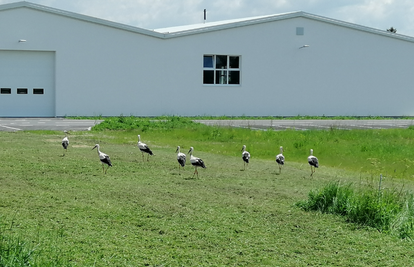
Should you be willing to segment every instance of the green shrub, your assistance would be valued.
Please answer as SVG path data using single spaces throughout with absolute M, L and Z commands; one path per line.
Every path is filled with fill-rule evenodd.
M 186 127 L 192 124 L 194 124 L 191 119 L 184 117 L 173 116 L 171 117 L 158 117 L 154 118 L 129 116 L 128 117 L 121 115 L 117 117 L 110 117 L 106 118 L 101 124 L 95 125 L 92 129 L 93 131 L 112 130 L 131 130 L 138 129 L 143 132 L 147 131 L 151 129 L 161 129 L 168 130 L 182 128 Z

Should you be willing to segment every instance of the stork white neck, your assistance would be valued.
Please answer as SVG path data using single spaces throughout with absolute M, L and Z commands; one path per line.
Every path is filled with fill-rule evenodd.
M 93 149 L 97 148 L 97 150 L 98 154 L 102 153 L 100 152 L 100 148 L 99 144 L 96 144 L 93 148 Z

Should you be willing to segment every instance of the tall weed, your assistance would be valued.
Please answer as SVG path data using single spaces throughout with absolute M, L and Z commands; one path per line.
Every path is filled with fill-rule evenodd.
M 364 226 L 372 227 L 381 232 L 393 233 L 402 238 L 411 240 L 414 236 L 414 201 L 413 194 L 408 192 L 399 192 L 395 190 L 383 190 L 380 192 L 370 187 L 361 186 L 359 189 L 352 184 L 341 185 L 340 182 L 331 182 L 319 190 L 311 190 L 308 195 L 308 200 L 298 202 L 296 205 L 306 211 L 319 211 L 323 213 L 328 213 L 340 215 L 345 217 L 347 221 Z

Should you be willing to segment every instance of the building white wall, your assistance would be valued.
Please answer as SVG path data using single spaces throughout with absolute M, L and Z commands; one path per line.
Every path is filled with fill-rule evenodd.
M 191 115 L 314 115 L 414 115 L 409 101 L 414 95 L 411 89 L 414 77 L 411 65 L 413 61 L 414 44 L 412 43 L 307 19 L 294 19 L 196 35 L 170 40 L 168 46 L 179 50 L 182 44 L 186 44 L 183 56 L 187 56 L 186 63 L 199 64 L 199 68 L 192 68 L 190 77 L 194 78 L 187 82 L 197 85 L 193 87 L 177 87 L 177 91 L 185 95 L 192 95 L 194 102 L 191 109 L 177 109 L 173 113 Z M 242 58 L 242 85 L 238 87 L 210 87 L 201 85 L 202 54 L 240 54 Z M 304 27 L 305 32 L 304 36 L 296 36 L 296 27 Z M 305 44 L 310 47 L 298 49 Z M 196 51 L 189 53 L 193 46 Z
M 272 115 L 276 116 L 303 115 L 374 115 L 393 116 L 414 115 L 414 109 L 410 103 L 414 95 L 412 88 L 414 76 L 412 65 L 414 58 L 414 43 L 383 36 L 306 18 L 297 18 L 167 39 L 163 39 L 49 13 L 23 8 L 1 11 L 0 20 L 0 50 L 55 51 L 56 116 L 80 116 L 101 115 L 105 116 L 130 115 L 146 116 L 165 115 Z M 202 84 L 203 54 L 241 55 L 241 86 L 206 86 Z M 304 36 L 296 36 L 296 27 L 304 27 Z M 28 41 L 22 44 L 16 41 L 22 38 Z M 305 44 L 310 47 L 298 49 Z

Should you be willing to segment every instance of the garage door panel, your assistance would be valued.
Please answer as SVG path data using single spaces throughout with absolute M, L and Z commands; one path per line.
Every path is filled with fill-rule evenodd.
M 0 88 L 2 88 L 0 94 L 0 116 L 5 117 L 51 117 L 55 116 L 55 87 L 54 89 L 55 79 L 54 77 L 55 73 L 55 52 L 25 51 L 0 51 Z M 26 91 L 21 89 L 27 89 L 27 93 L 23 93 Z M 33 90 L 35 89 L 43 89 L 41 90 Z

